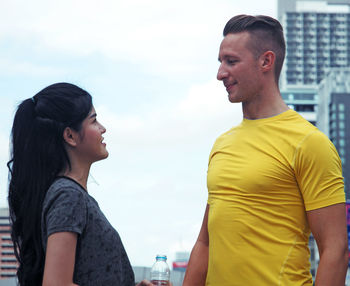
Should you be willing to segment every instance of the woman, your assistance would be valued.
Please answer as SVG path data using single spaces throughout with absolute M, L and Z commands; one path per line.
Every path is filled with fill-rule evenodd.
M 16 112 L 12 129 L 11 156 L 8 166 L 10 172 L 9 199 L 10 216 L 12 224 L 12 237 L 19 266 L 17 274 L 20 286 L 37 285 L 95 285 L 119 285 L 124 286 L 135 285 L 133 272 L 128 258 L 118 234 L 102 213 L 97 203 L 87 192 L 87 181 L 91 164 L 108 157 L 108 152 L 102 136 L 107 131 L 97 120 L 91 97 L 86 91 L 74 85 L 66 83 L 57 83 L 47 87 L 31 98 L 24 100 L 19 106 Z M 149 282 L 144 280 L 139 285 L 153 285 Z

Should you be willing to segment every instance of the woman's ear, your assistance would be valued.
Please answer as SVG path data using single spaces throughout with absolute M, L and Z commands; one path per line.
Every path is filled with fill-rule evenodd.
M 64 140 L 68 145 L 73 147 L 77 145 L 77 136 L 76 132 L 71 129 L 72 128 L 66 127 L 63 132 L 63 136 Z

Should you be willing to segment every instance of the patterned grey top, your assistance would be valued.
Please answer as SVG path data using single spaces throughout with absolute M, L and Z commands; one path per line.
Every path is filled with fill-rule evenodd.
M 73 282 L 81 286 L 97 286 L 101 285 L 106 286 L 128 286 L 135 285 L 134 278 L 134 274 L 128 258 L 118 233 L 111 225 L 101 211 L 97 203 L 80 184 L 69 178 L 65 177 L 59 177 L 51 186 L 47 193 L 43 204 L 42 223 L 42 235 L 43 247 L 46 252 L 47 239 L 50 235 L 57 232 L 76 232 L 78 236 L 74 274 Z

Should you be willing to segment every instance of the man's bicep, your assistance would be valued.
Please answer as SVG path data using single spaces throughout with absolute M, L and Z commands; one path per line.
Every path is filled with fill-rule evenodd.
M 345 203 L 340 203 L 329 206 L 309 211 L 307 211 L 307 216 L 310 228 L 317 242 L 320 252 L 330 245 L 339 244 L 347 244 L 347 237 L 346 214 Z
M 201 228 L 199 233 L 198 240 L 199 241 L 207 245 L 208 247 L 209 243 L 208 226 L 208 220 L 209 208 L 209 204 L 207 204 L 205 211 Z
M 316 240 L 318 246 L 320 258 L 316 277 L 315 281 L 315 285 L 330 285 L 339 286 L 344 285 L 346 273 L 348 265 L 348 250 L 347 233 L 346 220 L 345 203 L 339 203 L 326 207 L 309 211 L 308 210 L 307 215 L 311 229 Z
M 205 285 L 206 277 L 208 266 L 208 256 L 209 244 L 208 227 L 207 229 L 208 222 L 209 204 L 207 204 L 201 228 L 196 242 L 192 250 L 190 258 L 184 279 L 183 286 L 201 286 Z

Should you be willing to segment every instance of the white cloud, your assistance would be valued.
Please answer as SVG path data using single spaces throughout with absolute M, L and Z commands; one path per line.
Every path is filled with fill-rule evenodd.
M 7 201 L 7 191 L 5 186 L 7 186 L 8 176 L 8 171 L 6 163 L 8 162 L 9 158 L 9 138 L 7 138 L 5 134 L 1 133 L 0 134 L 0 162 L 2 162 L 0 169 L 1 192 L 0 195 L 0 207 L 4 207 L 6 205 Z
M 205 1 L 195 0 L 191 1 L 181 0 L 176 1 L 156 0 L 139 1 L 141 0 L 121 1 L 108 0 L 100 1 L 95 0 L 27 1 L 13 0 L 3 5 L 0 14 L 2 18 L 0 28 L 0 36 L 8 38 L 18 37 L 22 39 L 35 40 L 35 48 L 42 52 L 46 49 L 80 55 L 88 55 L 96 52 L 118 61 L 125 61 L 137 64 L 147 64 L 148 73 L 152 71 L 158 74 L 166 72 L 178 74 L 182 72 L 201 71 L 203 60 L 211 57 L 215 53 L 221 38 L 222 29 L 226 21 L 235 14 L 249 11 L 259 13 L 275 14 L 274 6 L 267 3 L 258 1 L 243 3 L 239 1 Z M 269 0 L 272 4 L 276 0 Z
M 45 65 L 41 65 L 35 64 L 29 61 L 23 61 L 13 60 L 6 58 L 0 58 L 0 74 L 5 74 L 8 76 L 22 74 L 26 75 L 30 75 L 34 77 L 50 76 L 59 76 L 64 75 L 65 71 L 59 68 Z
M 98 106 L 97 109 L 100 120 L 107 126 L 107 132 L 105 136 L 109 140 L 130 146 L 139 145 L 142 138 L 142 146 L 153 146 L 157 147 L 172 144 L 181 144 L 181 141 L 187 138 L 193 138 L 193 140 L 218 135 L 239 122 L 242 117 L 240 104 L 229 104 L 224 87 L 218 81 L 214 80 L 201 85 L 195 85 L 190 88 L 186 97 L 180 100 L 177 104 L 170 106 L 158 106 L 151 110 L 147 111 L 143 114 L 130 114 L 123 116 L 116 114 L 107 106 Z

